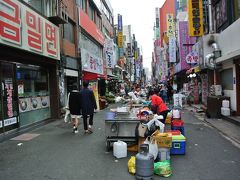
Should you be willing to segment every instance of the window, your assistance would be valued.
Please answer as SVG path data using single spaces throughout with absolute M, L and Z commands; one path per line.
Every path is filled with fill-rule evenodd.
M 81 8 L 86 12 L 87 12 L 86 9 L 86 0 L 81 0 Z
M 223 90 L 233 90 L 233 70 L 231 67 L 230 69 L 226 69 L 222 71 L 221 72 L 221 82 Z
M 93 42 L 86 36 L 83 34 L 81 34 L 81 48 L 85 49 L 86 50 L 97 57 L 103 58 L 102 57 L 102 50 L 100 46 Z
M 96 24 L 99 29 L 102 30 L 102 26 L 101 19 L 99 15 L 97 15 L 96 18 Z
M 63 38 L 71 42 L 72 43 L 74 43 L 74 28 L 72 24 L 70 23 L 66 24 L 64 24 L 63 27 Z
M 95 19 L 94 9 L 92 5 L 90 4 L 89 3 L 88 15 L 92 21 L 96 22 Z
M 235 19 L 236 21 L 239 17 L 240 19 L 240 0 L 234 0 L 234 7 Z
M 22 84 L 24 88 L 23 93 L 19 94 L 20 97 L 27 97 L 43 95 L 48 95 L 49 90 L 48 89 L 48 74 L 47 70 L 41 68 L 36 66 L 32 67 L 30 66 L 18 65 L 17 72 L 17 81 L 18 85 Z
M 44 13 L 43 8 L 44 10 L 43 6 L 43 2 L 44 4 L 43 0 L 23 0 L 38 11 L 43 14 Z

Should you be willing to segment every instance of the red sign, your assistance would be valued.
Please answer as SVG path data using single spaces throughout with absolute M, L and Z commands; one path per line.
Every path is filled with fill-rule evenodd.
M 59 33 L 59 28 L 37 13 L 24 5 L 20 2 L 16 0 L 1 0 L 0 7 L 0 43 L 10 46 L 26 50 L 38 54 L 60 60 Z
M 79 18 L 80 26 L 84 29 L 97 41 L 102 45 L 104 45 L 104 37 L 102 33 L 98 28 L 97 26 L 88 16 L 80 7 L 79 10 Z

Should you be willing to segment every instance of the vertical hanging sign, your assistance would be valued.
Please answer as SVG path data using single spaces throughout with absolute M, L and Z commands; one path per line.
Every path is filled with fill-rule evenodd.
M 175 31 L 174 18 L 173 14 L 169 14 L 165 15 L 167 16 L 167 36 L 170 37 L 174 36 L 175 32 L 174 34 Z
M 202 36 L 203 34 L 203 8 L 202 1 L 200 0 L 188 0 L 188 6 L 189 24 L 189 35 L 192 36 Z
M 176 38 L 174 37 L 170 37 L 169 42 L 169 62 L 174 63 L 176 62 Z

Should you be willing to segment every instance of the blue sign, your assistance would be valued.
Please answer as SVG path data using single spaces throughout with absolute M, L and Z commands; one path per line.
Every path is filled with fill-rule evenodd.
M 118 31 L 122 32 L 123 28 L 122 27 L 122 15 L 118 14 Z

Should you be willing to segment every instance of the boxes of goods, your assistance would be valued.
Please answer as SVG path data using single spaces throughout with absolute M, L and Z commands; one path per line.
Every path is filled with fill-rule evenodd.
M 179 108 L 176 108 L 172 109 L 172 119 L 181 119 L 181 110 Z
M 167 118 L 166 116 L 165 124 L 171 124 L 171 120 L 172 116 L 171 118 L 171 113 L 168 113 Z
M 184 131 L 184 122 L 181 120 L 173 120 L 171 125 L 171 129 L 174 130 L 179 130 L 183 136 L 185 134 Z
M 222 103 L 222 107 L 227 108 L 231 107 L 230 106 L 230 104 L 229 100 L 223 100 Z
M 186 140 L 185 136 L 181 135 L 176 135 L 172 136 L 172 146 L 170 150 L 170 154 L 173 155 L 184 155 L 185 153 L 185 148 Z
M 157 160 L 160 161 L 170 160 L 170 148 L 159 148 L 158 151 Z
M 158 148 L 170 148 L 172 145 L 172 136 L 170 134 L 166 133 L 155 133 L 152 135 L 152 139 L 154 143 L 156 140 L 156 142 L 158 146 Z
M 178 130 L 166 130 L 166 133 L 168 133 L 172 135 L 172 136 L 175 135 L 181 135 L 181 132 Z

